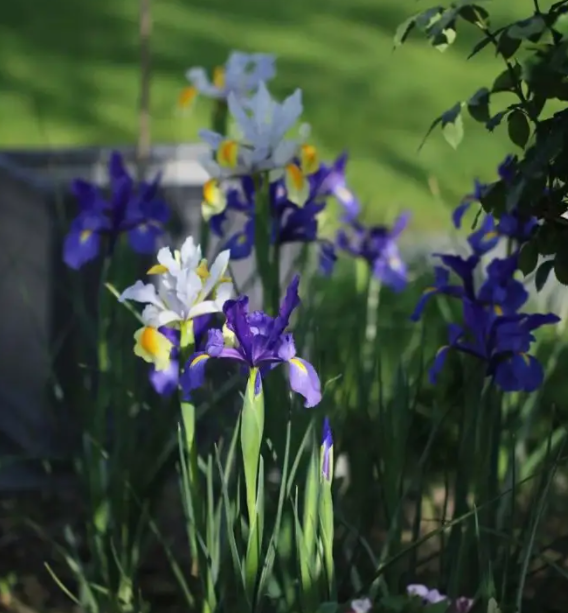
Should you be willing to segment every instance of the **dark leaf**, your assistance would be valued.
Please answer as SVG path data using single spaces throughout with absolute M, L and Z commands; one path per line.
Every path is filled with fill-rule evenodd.
M 506 29 L 501 35 L 498 41 L 496 52 L 496 54 L 500 55 L 506 59 L 508 59 L 514 55 L 519 48 L 521 44 L 521 39 L 514 39 L 508 36 L 508 29 Z
M 540 254 L 544 256 L 548 256 L 556 254 L 560 245 L 561 239 L 561 233 L 557 227 L 549 223 L 545 223 L 539 227 L 535 237 L 536 246 Z
M 532 240 L 521 246 L 519 253 L 518 267 L 523 273 L 526 276 L 534 271 L 538 263 L 539 253 L 536 241 Z
M 554 267 L 554 259 L 551 259 L 544 262 L 539 266 L 536 272 L 535 277 L 535 285 L 538 293 L 542 290 L 547 281 L 551 271 Z
M 431 42 L 432 46 L 438 50 L 438 51 L 443 52 L 455 41 L 456 37 L 456 31 L 454 26 L 452 25 L 439 33 L 432 37 Z
M 556 278 L 562 285 L 568 285 L 568 258 L 566 255 L 559 252 L 554 259 L 554 270 Z
M 491 37 L 485 37 L 474 46 L 471 52 L 466 59 L 470 59 L 486 47 L 491 43 Z
M 481 198 L 481 204 L 485 212 L 498 216 L 505 211 L 505 201 L 507 190 L 505 183 L 502 181 L 497 181 L 488 186 Z
M 461 18 L 468 22 L 478 26 L 486 26 L 489 22 L 489 14 L 487 10 L 479 6 L 472 4 L 470 5 L 466 5 L 459 9 L 459 14 Z
M 510 39 L 519 40 L 519 41 L 530 38 L 536 34 L 540 34 L 544 31 L 546 24 L 542 16 L 540 15 L 534 15 L 534 16 L 524 20 L 516 22 L 516 23 L 508 27 L 507 31 L 507 35 Z
M 415 24 L 420 30 L 425 31 L 432 27 L 436 22 L 440 20 L 445 10 L 442 6 L 438 6 L 429 9 L 415 16 Z
M 517 179 L 517 182 L 512 185 L 513 186 L 508 186 L 506 193 L 505 205 L 505 209 L 507 212 L 511 212 L 517 209 L 525 188 L 526 184 L 526 180 L 522 177 Z
M 469 114 L 474 120 L 485 123 L 490 121 L 489 105 L 490 99 L 490 91 L 485 87 L 478 90 L 467 102 L 467 106 Z
M 507 116 L 508 126 L 508 132 L 510 140 L 516 145 L 522 149 L 524 149 L 530 136 L 530 127 L 529 122 L 525 114 L 519 109 L 515 109 Z
M 507 115 L 508 111 L 509 110 L 505 110 L 498 113 L 494 116 L 486 123 L 486 127 L 488 131 L 492 132 L 497 126 L 499 126 L 504 117 Z
M 497 76 L 491 89 L 493 93 L 508 91 L 513 91 L 520 78 L 522 70 L 521 65 L 516 65 L 511 68 L 507 68 Z
M 397 27 L 395 34 L 393 43 L 395 49 L 402 45 L 404 43 L 411 32 L 416 26 L 416 16 L 412 16 Z

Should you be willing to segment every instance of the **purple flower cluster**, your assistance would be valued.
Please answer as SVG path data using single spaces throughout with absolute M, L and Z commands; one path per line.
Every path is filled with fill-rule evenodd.
M 317 243 L 320 250 L 320 269 L 325 275 L 332 272 L 339 251 L 368 262 L 375 277 L 397 291 L 404 289 L 407 282 L 407 268 L 399 253 L 398 240 L 409 221 L 409 213 L 404 213 L 395 222 L 392 228 L 382 225 L 367 227 L 359 218 L 361 207 L 359 200 L 348 186 L 346 176 L 347 153 L 342 153 L 331 165 L 321 164 L 319 170 L 307 178 L 309 183 L 309 195 L 302 207 L 289 200 L 284 180 L 275 181 L 269 185 L 271 212 L 270 242 L 279 244 L 296 243 Z M 230 250 L 232 260 L 248 258 L 253 251 L 255 238 L 255 213 L 257 189 L 253 180 L 249 175 L 239 179 L 239 186 L 227 189 L 225 210 L 211 217 L 210 224 L 213 233 L 225 239 L 227 223 L 231 214 L 239 214 L 245 218 L 243 228 L 227 238 L 223 247 Z M 334 198 L 343 208 L 342 226 L 332 241 L 321 237 L 320 220 L 330 198 Z
M 97 186 L 82 179 L 77 179 L 72 183 L 71 189 L 79 204 L 79 213 L 72 223 L 64 243 L 63 260 L 71 268 L 78 269 L 99 255 L 102 240 L 106 240 L 105 253 L 112 253 L 117 240 L 121 234 L 127 234 L 132 250 L 141 253 L 155 253 L 157 246 L 157 242 L 164 231 L 164 224 L 169 220 L 169 210 L 165 203 L 158 195 L 160 177 L 159 175 L 150 183 L 143 182 L 137 185 L 126 168 L 122 156 L 117 152 L 113 152 L 110 157 L 108 167 L 110 186 L 110 194 L 107 199 Z
M 428 300 L 437 293 L 461 300 L 463 312 L 463 324 L 449 324 L 449 342 L 439 350 L 430 372 L 430 381 L 435 382 L 449 351 L 458 351 L 473 356 L 485 364 L 487 376 L 492 378 L 496 385 L 505 391 L 533 391 L 541 385 L 544 375 L 542 367 L 536 358 L 528 353 L 534 338 L 533 332 L 544 325 L 558 322 L 559 318 L 553 314 L 529 314 L 518 311 L 528 301 L 528 293 L 522 283 L 513 277 L 518 267 L 519 246 L 527 240 L 536 224 L 536 220 L 523 218 L 513 213 L 502 217 L 497 223 L 491 215 L 485 216 L 480 227 L 469 235 L 468 240 L 472 253 L 469 257 L 446 254 L 433 254 L 441 261 L 441 266 L 435 266 L 435 283 L 425 290 L 412 316 L 414 322 L 419 319 Z M 486 268 L 484 281 L 476 287 L 474 275 L 481 263 L 482 256 L 494 248 L 503 235 L 515 240 L 516 248 L 511 255 L 505 258 L 495 258 Z M 453 220 L 456 227 L 461 225 L 463 215 L 473 200 L 469 198 L 454 211 Z M 452 283 L 450 278 L 451 273 L 460 280 L 459 284 Z

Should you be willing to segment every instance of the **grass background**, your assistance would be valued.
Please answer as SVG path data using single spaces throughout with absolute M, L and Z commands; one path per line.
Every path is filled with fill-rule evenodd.
M 491 135 L 471 121 L 466 121 L 466 138 L 456 153 L 436 130 L 420 154 L 416 151 L 433 118 L 493 79 L 502 67 L 489 49 L 468 62 L 465 57 L 478 35 L 464 26 L 454 46 L 442 54 L 417 35 L 393 54 L 392 41 L 395 29 L 406 17 L 435 3 L 428 0 L 285 0 L 158 0 L 153 3 L 153 37 L 152 134 L 154 142 L 194 141 L 198 129 L 208 123 L 208 102 L 202 100 L 192 115 L 181 117 L 175 109 L 178 92 L 185 84 L 184 71 L 193 64 L 211 67 L 224 62 L 230 49 L 271 52 L 278 56 L 278 76 L 271 88 L 276 96 L 285 96 L 298 86 L 304 91 L 305 119 L 313 125 L 315 139 L 327 158 L 347 149 L 352 157 L 349 172 L 351 184 L 376 220 L 392 209 L 409 208 L 415 212 L 414 226 L 426 231 L 446 228 L 449 220 L 441 200 L 452 207 L 468 189 L 474 176 L 492 179 L 496 163 L 512 148 L 503 131 Z M 19 0 L 4 5 L 0 25 L 0 147 L 54 147 L 70 145 L 124 144 L 135 140 L 137 129 L 138 61 L 138 6 L 136 0 Z M 532 0 L 492 0 L 490 8 L 496 25 L 531 14 Z M 441 195 L 434 198 L 428 185 L 433 178 L 439 185 Z

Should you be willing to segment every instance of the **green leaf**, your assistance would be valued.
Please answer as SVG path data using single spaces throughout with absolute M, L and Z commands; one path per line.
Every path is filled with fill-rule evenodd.
M 545 223 L 539 227 L 536 234 L 536 241 L 538 250 L 541 255 L 548 256 L 556 254 L 562 241 L 561 232 L 555 227 L 557 226 L 547 223 Z
M 501 123 L 504 117 L 507 115 L 508 111 L 501 111 L 497 113 L 497 114 L 490 118 L 490 120 L 486 122 L 485 126 L 488 131 L 493 132 Z
M 416 26 L 416 15 L 413 15 L 398 26 L 396 30 L 394 38 L 393 43 L 395 49 L 401 46 L 406 40 L 412 31 Z
M 554 261 L 554 270 L 557 280 L 564 285 L 568 285 L 568 241 L 564 240 L 559 242 L 557 252 Z
M 559 257 L 559 254 L 557 254 L 554 260 L 554 270 L 556 278 L 562 285 L 568 285 L 568 259 L 564 257 Z
M 471 117 L 476 121 L 485 123 L 490 120 L 489 106 L 490 98 L 490 91 L 485 87 L 478 90 L 467 102 L 468 111 Z
M 510 39 L 517 40 L 522 40 L 527 39 L 537 34 L 542 33 L 546 26 L 546 23 L 541 15 L 534 15 L 533 17 L 519 21 L 508 27 L 507 34 Z
M 535 286 L 538 293 L 542 290 L 547 281 L 551 271 L 554 267 L 554 259 L 550 259 L 542 263 L 537 270 L 535 276 Z
M 537 266 L 539 257 L 538 247 L 536 241 L 532 240 L 521 246 L 519 253 L 518 266 L 523 273 L 525 277 L 534 271 Z
M 439 6 L 428 9 L 420 14 L 415 16 L 415 24 L 420 30 L 425 31 L 432 27 L 435 23 L 441 19 L 444 12 L 444 8 Z
M 505 206 L 506 191 L 507 191 L 506 187 L 503 181 L 498 181 L 488 186 L 481 199 L 482 206 L 485 212 L 497 215 L 504 212 Z
M 453 26 L 443 30 L 443 31 L 432 38 L 431 42 L 432 46 L 438 50 L 438 51 L 443 52 L 455 41 L 456 37 L 456 31 Z
M 491 90 L 493 93 L 509 91 L 513 91 L 520 77 L 522 69 L 520 65 L 517 65 L 512 68 L 507 68 L 497 76 L 493 83 Z
M 522 149 L 524 149 L 530 136 L 530 127 L 529 122 L 525 114 L 519 109 L 515 109 L 509 114 L 507 119 L 508 123 L 508 132 L 510 140 L 516 145 Z
M 521 44 L 521 39 L 515 39 L 511 38 L 508 34 L 508 27 L 501 35 L 498 41 L 496 53 L 507 59 L 511 58 L 516 52 L 519 48 Z
M 462 103 L 458 103 L 451 109 L 443 114 L 441 119 L 443 135 L 447 142 L 456 150 L 464 136 L 463 120 L 461 114 Z
M 468 4 L 459 9 L 459 16 L 466 21 L 478 27 L 486 27 L 489 23 L 489 14 L 487 10 L 474 4 Z
M 472 58 L 476 55 L 482 50 L 489 45 L 492 41 L 491 37 L 485 37 L 475 45 L 470 53 L 467 57 L 468 60 Z

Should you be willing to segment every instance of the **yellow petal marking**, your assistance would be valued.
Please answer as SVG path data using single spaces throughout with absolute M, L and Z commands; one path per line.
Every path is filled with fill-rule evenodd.
M 303 144 L 301 148 L 300 153 L 301 167 L 302 171 L 305 175 L 309 175 L 313 174 L 318 171 L 320 165 L 319 156 L 318 152 L 315 146 L 307 144 Z
M 220 166 L 226 168 L 235 168 L 237 164 L 239 148 L 239 144 L 234 140 L 223 140 L 220 144 L 217 150 L 216 159 Z
M 188 86 L 183 89 L 180 94 L 178 100 L 178 106 L 182 108 L 186 108 L 190 106 L 194 101 L 197 96 L 198 92 L 196 88 L 192 86 Z

